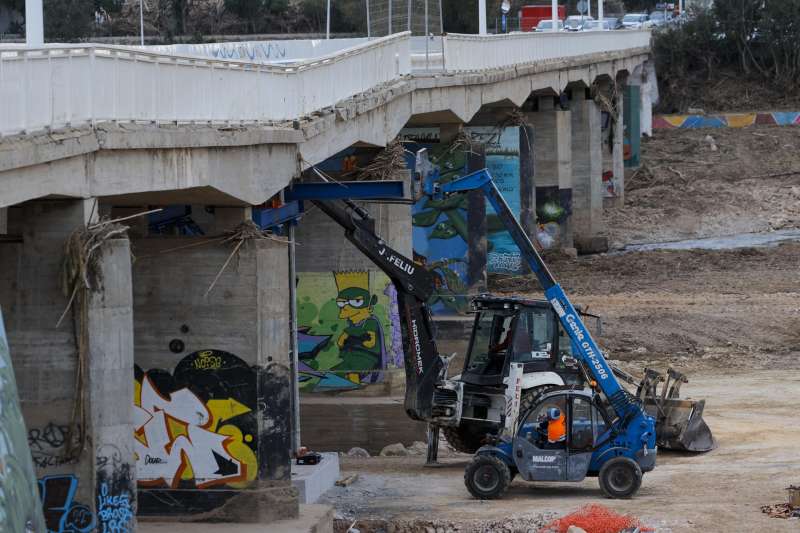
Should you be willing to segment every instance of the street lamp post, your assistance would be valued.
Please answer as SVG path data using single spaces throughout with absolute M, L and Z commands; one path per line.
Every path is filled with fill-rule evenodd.
M 43 31 L 43 4 L 42 0 L 25 0 L 25 20 L 26 42 L 27 46 L 41 46 L 44 44 Z
M 487 33 L 486 3 L 486 0 L 479 0 L 479 35 L 486 35 Z
M 330 29 L 331 7 L 331 0 L 327 0 L 327 5 L 326 26 L 326 39 L 330 39 Z
M 140 22 L 140 45 L 144 47 L 144 39 L 143 16 L 143 6 L 144 0 L 140 0 L 139 4 L 140 4 L 139 8 Z
M 551 32 L 558 32 L 558 24 L 559 20 L 558 9 L 558 0 L 551 0 L 551 11 L 552 25 Z

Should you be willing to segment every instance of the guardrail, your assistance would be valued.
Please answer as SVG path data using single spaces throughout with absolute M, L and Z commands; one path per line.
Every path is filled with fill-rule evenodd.
M 444 63 L 446 72 L 458 72 L 488 70 L 510 66 L 561 60 L 591 54 L 650 47 L 650 31 L 631 31 L 611 31 L 519 33 L 496 35 L 447 34 L 444 39 Z
M 53 45 L 37 48 L 18 46 L 0 46 L 0 134 L 9 134 L 106 121 L 187 122 L 241 122 L 290 120 L 331 106 L 340 101 L 410 73 L 410 34 L 406 32 L 385 37 L 329 55 L 287 65 L 266 65 L 251 62 L 157 53 L 131 47 L 103 45 Z
M 333 106 L 338 102 L 404 76 L 477 71 L 536 63 L 545 64 L 580 56 L 650 47 L 650 31 L 600 31 L 569 33 L 518 33 L 485 36 L 453 34 L 413 41 L 408 32 L 383 37 L 324 56 L 288 64 L 275 64 L 158 52 L 137 47 L 92 44 L 80 45 L 47 45 L 36 49 L 17 45 L 0 45 L 0 136 L 105 121 L 134 121 L 164 123 L 214 122 L 219 123 L 264 122 L 291 120 Z

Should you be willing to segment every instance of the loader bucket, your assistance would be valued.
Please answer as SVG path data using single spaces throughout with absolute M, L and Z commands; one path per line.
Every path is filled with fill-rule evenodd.
M 680 387 L 689 380 L 682 374 L 670 368 L 665 376 L 651 369 L 645 369 L 645 376 L 638 385 L 636 395 L 642 402 L 647 413 L 656 419 L 656 440 L 660 448 L 680 451 L 697 452 L 706 452 L 717 448 L 717 443 L 703 417 L 705 400 L 679 399 Z M 616 367 L 612 367 L 615 374 L 630 384 L 636 384 L 635 378 Z M 659 390 L 658 385 L 663 383 Z
M 645 410 L 656 419 L 656 429 L 657 443 L 660 448 L 674 450 L 694 452 L 705 452 L 715 449 L 717 444 L 708 426 L 702 416 L 706 400 L 693 401 L 687 400 L 665 399 L 662 403 L 647 399 L 645 403 Z

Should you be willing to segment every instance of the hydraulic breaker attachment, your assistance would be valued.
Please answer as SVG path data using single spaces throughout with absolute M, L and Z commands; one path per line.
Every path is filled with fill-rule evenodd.
M 646 411 L 656 419 L 656 433 L 658 446 L 665 449 L 694 452 L 706 452 L 716 448 L 717 444 L 709 428 L 703 419 L 705 400 L 692 400 L 680 399 L 681 384 L 689 382 L 686 376 L 670 368 L 667 372 L 666 376 L 652 369 L 645 369 L 645 375 L 639 382 L 631 375 L 616 367 L 612 366 L 615 375 L 630 385 L 637 386 L 636 396 L 643 404 Z

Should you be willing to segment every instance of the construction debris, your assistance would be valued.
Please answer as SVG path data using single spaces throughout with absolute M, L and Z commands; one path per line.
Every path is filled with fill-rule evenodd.
M 385 446 L 380 452 L 379 455 L 383 457 L 392 456 L 405 456 L 409 455 L 408 451 L 402 443 L 396 443 Z
M 781 503 L 779 504 L 766 505 L 761 507 L 761 511 L 766 514 L 772 518 L 781 518 L 786 519 L 791 517 L 795 511 L 789 503 Z
M 541 529 L 539 533 L 563 533 L 574 532 L 577 527 L 588 533 L 617 533 L 629 529 L 640 532 L 654 531 L 655 530 L 643 525 L 636 517 L 629 515 L 621 515 L 600 504 L 588 504 L 574 512 L 547 524 Z
M 353 474 L 345 477 L 341 479 L 336 481 L 335 486 L 346 487 L 350 485 L 355 482 L 358 478 L 358 474 Z

